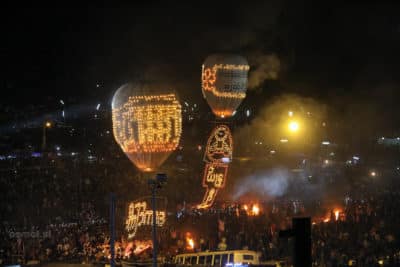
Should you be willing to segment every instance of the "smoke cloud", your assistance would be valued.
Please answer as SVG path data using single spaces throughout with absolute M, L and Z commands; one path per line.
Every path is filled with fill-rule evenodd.
M 328 109 L 326 105 L 311 98 L 299 96 L 294 94 L 286 94 L 276 97 L 264 104 L 264 106 L 251 121 L 249 124 L 235 130 L 234 136 L 234 140 L 242 140 L 235 145 L 235 153 L 240 155 L 249 153 L 248 148 L 253 147 L 255 142 L 261 142 L 272 149 L 278 144 L 281 138 L 287 138 L 291 139 L 291 144 L 300 144 L 314 140 L 318 140 L 324 138 L 326 133 L 325 128 L 321 126 L 325 120 Z M 290 135 L 287 127 L 288 121 L 292 118 L 299 122 L 300 126 L 299 132 L 294 135 Z M 293 117 L 288 116 L 289 111 L 293 111 Z M 257 153 L 253 149 L 252 153 Z
M 259 87 L 264 81 L 269 80 L 277 80 L 279 77 L 279 75 L 281 64 L 279 57 L 275 54 L 263 54 L 257 53 L 249 57 L 249 61 L 251 65 L 250 70 L 248 84 L 248 89 L 253 89 Z
M 284 195 L 289 185 L 289 171 L 285 169 L 279 168 L 260 172 L 249 176 L 243 179 L 237 184 L 233 195 L 233 199 L 236 200 L 242 196 L 249 193 L 262 195 L 272 197 L 278 197 Z

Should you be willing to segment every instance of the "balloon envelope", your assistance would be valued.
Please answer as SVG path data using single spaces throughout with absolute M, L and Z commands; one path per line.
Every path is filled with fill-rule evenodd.
M 156 171 L 158 168 L 178 146 L 180 137 L 182 130 L 182 123 L 181 106 L 174 93 L 160 93 L 151 86 L 144 84 L 125 84 L 117 90 L 113 97 L 112 106 L 112 111 L 113 131 L 115 139 L 129 159 L 142 171 L 147 172 Z
M 204 96 L 215 115 L 221 118 L 231 117 L 246 95 L 248 75 L 249 66 L 246 59 L 240 56 L 224 54 L 216 54 L 207 57 L 202 67 L 202 91 Z

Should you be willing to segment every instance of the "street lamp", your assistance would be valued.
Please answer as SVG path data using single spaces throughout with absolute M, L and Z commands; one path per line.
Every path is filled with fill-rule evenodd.
M 299 123 L 295 121 L 290 121 L 288 125 L 289 131 L 292 132 L 297 132 L 299 129 Z
M 46 140 L 47 142 L 46 137 L 47 129 L 52 127 L 52 123 L 49 121 L 47 121 L 43 123 L 43 127 L 42 140 L 42 151 L 44 152 L 46 148 Z
M 161 189 L 164 184 L 166 183 L 167 179 L 167 178 L 166 174 L 161 173 L 157 173 L 155 178 L 151 178 L 148 180 L 148 184 L 150 187 L 152 194 L 152 213 L 153 211 L 152 218 L 153 220 L 152 225 L 152 229 L 153 249 L 153 267 L 157 267 L 157 250 L 158 248 L 157 243 L 156 226 L 157 228 L 156 219 L 156 195 L 157 189 Z

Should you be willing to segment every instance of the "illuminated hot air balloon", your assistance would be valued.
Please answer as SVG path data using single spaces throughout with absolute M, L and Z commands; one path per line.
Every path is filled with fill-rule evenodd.
M 216 54 L 207 57 L 202 67 L 202 90 L 204 98 L 206 99 L 213 112 L 217 117 L 222 118 L 231 117 L 246 95 L 248 75 L 249 66 L 247 60 L 241 56 L 233 55 Z
M 174 93 L 160 93 L 150 84 L 125 84 L 115 92 L 112 102 L 112 111 L 113 131 L 115 139 L 129 159 L 143 172 L 151 172 L 156 170 L 178 146 L 180 137 L 182 130 L 182 123 L 181 106 Z

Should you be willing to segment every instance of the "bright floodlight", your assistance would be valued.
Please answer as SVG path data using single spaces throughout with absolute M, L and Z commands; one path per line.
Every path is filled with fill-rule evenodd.
M 291 121 L 288 126 L 290 131 L 293 132 L 297 132 L 299 129 L 299 124 L 295 121 Z

